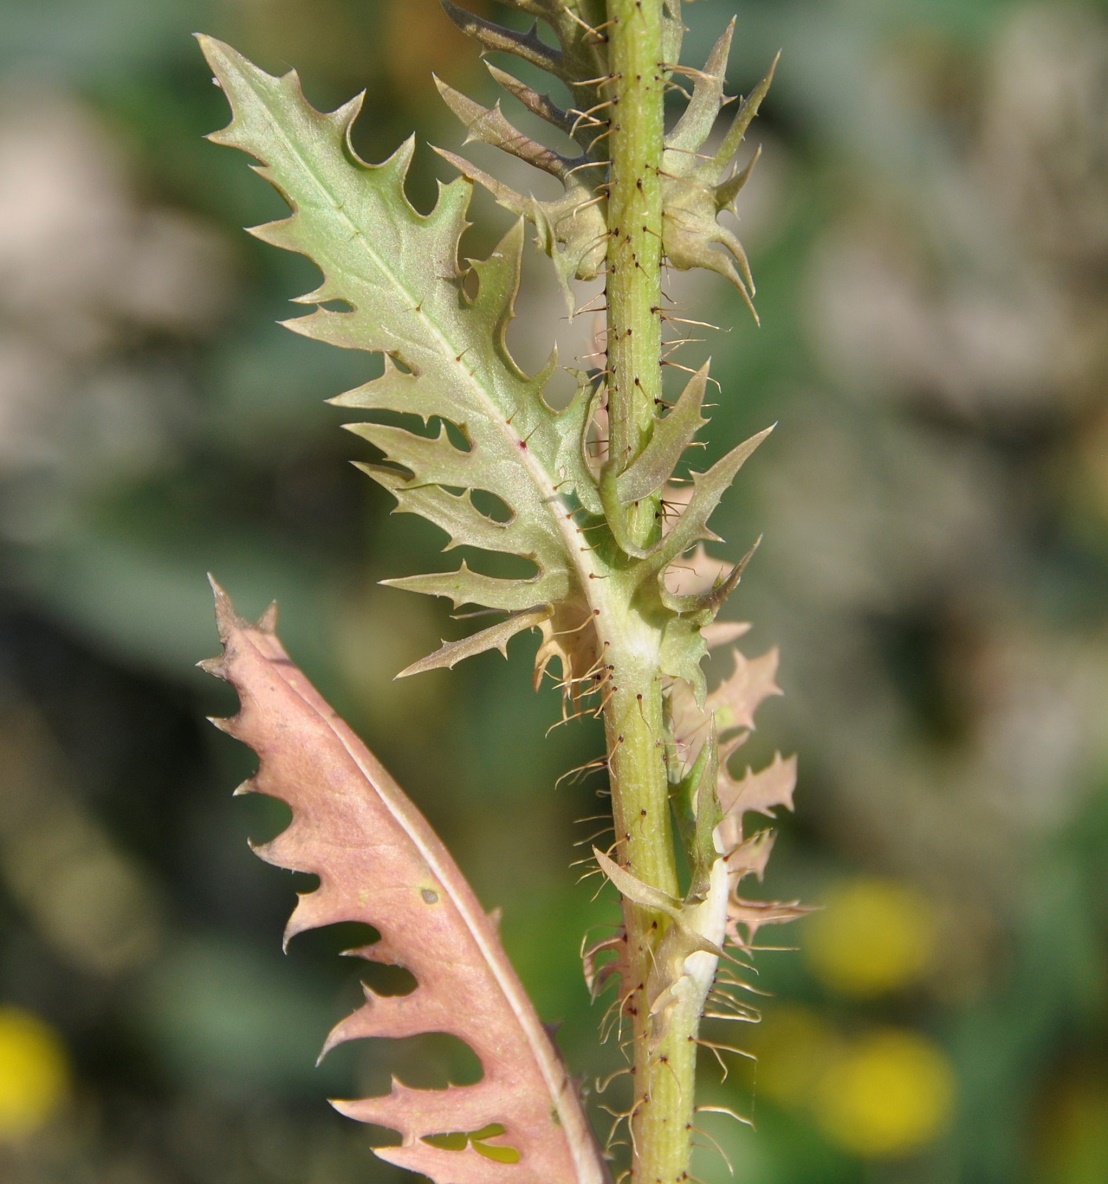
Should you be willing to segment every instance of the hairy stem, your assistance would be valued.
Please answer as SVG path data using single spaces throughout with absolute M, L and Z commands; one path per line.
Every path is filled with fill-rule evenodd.
M 663 1030 L 650 1014 L 649 984 L 670 917 L 623 898 L 627 950 L 624 1010 L 631 1022 L 634 1052 L 634 1095 L 630 1121 L 633 1152 L 632 1184 L 668 1184 L 683 1180 L 688 1166 L 696 1047 L 694 1042 L 698 1016 L 670 1016 Z M 620 863 L 639 880 L 675 898 L 679 893 L 662 741 L 661 690 L 656 660 L 609 645 L 613 681 L 605 713 L 614 822 Z
M 609 464 L 619 473 L 632 462 L 649 439 L 661 395 L 661 339 L 662 187 L 658 170 L 662 158 L 664 131 L 664 73 L 662 65 L 662 0 L 608 0 L 609 50 L 612 94 L 610 151 L 609 240 L 607 259 L 607 354 L 609 394 Z M 657 499 L 651 498 L 627 508 L 627 532 L 639 546 L 647 544 L 657 532 Z
M 658 169 L 663 156 L 665 71 L 662 62 L 662 0 L 608 0 L 610 66 L 612 77 L 607 304 L 609 419 L 609 464 L 617 473 L 628 467 L 649 440 L 661 398 L 662 191 Z M 659 634 L 645 623 L 628 621 L 630 637 L 619 630 L 605 640 L 611 679 L 605 717 L 614 821 L 619 862 L 642 882 L 675 898 L 679 893 L 664 757 L 661 683 L 658 658 Z M 634 1097 L 630 1123 L 633 1154 L 632 1184 L 675 1184 L 687 1177 L 694 1089 L 696 1016 L 671 1016 L 663 1029 L 650 1014 L 649 984 L 670 917 L 624 898 L 623 908 L 628 943 L 624 1008 L 633 1025 Z M 660 534 L 657 497 L 614 510 L 626 514 L 622 532 L 638 547 L 650 545 Z M 629 587 L 626 614 L 634 617 Z

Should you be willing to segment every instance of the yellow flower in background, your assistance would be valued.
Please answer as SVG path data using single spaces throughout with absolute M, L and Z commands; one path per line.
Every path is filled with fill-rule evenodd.
M 751 1043 L 758 1062 L 756 1081 L 757 1092 L 763 1093 L 776 1103 L 789 1109 L 799 1109 L 809 1104 L 826 1069 L 840 1056 L 842 1039 L 832 1025 L 813 1010 L 797 1005 L 776 1005 L 752 1032 Z
M 935 910 L 927 898 L 909 886 L 890 880 L 863 876 L 834 888 L 824 897 L 825 909 L 806 920 L 802 947 L 815 974 L 830 987 L 843 994 L 858 997 L 871 997 L 909 985 L 923 977 L 935 960 L 938 924 Z
M 849 1037 L 813 1009 L 795 1005 L 774 1007 L 751 1037 L 758 1064 L 757 1091 L 785 1109 L 812 1115 L 825 1136 L 845 1150 L 866 1158 L 894 1157 L 914 1152 L 942 1135 L 950 1119 L 954 1093 L 954 1071 L 940 1048 L 920 1033 L 905 1029 L 880 1028 L 858 1037 Z
M 45 1124 L 59 1108 L 67 1095 L 69 1082 L 68 1059 L 61 1038 L 51 1026 L 32 1013 L 13 1006 L 0 1005 L 0 1142 L 13 1142 L 33 1133 Z
M 938 1046 L 919 1034 L 908 1030 L 886 1029 L 869 1034 L 847 1050 L 824 1073 L 813 1100 L 816 1119 L 826 1136 L 843 1148 L 866 1159 L 906 1155 L 936 1140 L 948 1126 L 953 1104 L 954 1079 L 951 1065 Z

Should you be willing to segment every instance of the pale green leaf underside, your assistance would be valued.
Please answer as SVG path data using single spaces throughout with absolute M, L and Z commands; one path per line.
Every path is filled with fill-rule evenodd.
M 203 51 L 232 105 L 233 122 L 211 139 L 243 150 L 261 161 L 256 170 L 280 191 L 293 210 L 289 218 L 254 229 L 253 234 L 274 245 L 309 256 L 324 274 L 320 286 L 298 300 L 317 308 L 288 324 L 296 332 L 343 347 L 385 354 L 385 374 L 336 400 L 340 405 L 448 421 L 458 427 L 465 445 L 457 448 L 444 428 L 433 438 L 392 424 L 366 423 L 351 428 L 384 452 L 385 463 L 361 466 L 396 496 L 399 510 L 417 512 L 443 527 L 452 545 L 520 555 L 534 563 L 538 574 L 515 590 L 515 582 L 453 573 L 407 581 L 407 586 L 438 595 L 458 593 L 486 607 L 516 610 L 573 598 L 578 581 L 569 549 L 580 538 L 569 514 L 579 504 L 574 491 L 593 482 L 581 450 L 589 399 L 585 390 L 561 414 L 549 409 L 541 394 L 554 362 L 538 377 L 524 374 L 507 351 L 504 336 L 518 286 L 523 227 L 517 223 L 489 258 L 473 264 L 477 295 L 467 295 L 456 255 L 472 186 L 462 178 L 442 187 L 433 212 L 422 216 L 407 200 L 403 186 L 413 149 L 411 140 L 381 165 L 365 164 L 350 147 L 350 128 L 361 106 L 360 96 L 331 113 L 319 113 L 305 100 L 295 71 L 279 78 L 268 75 L 223 43 L 202 37 Z M 505 522 L 487 516 L 470 499 L 476 489 L 494 494 L 510 511 Z
M 550 618 L 551 610 L 545 606 L 516 613 L 490 627 L 468 637 L 455 641 L 443 643 L 440 649 L 406 668 L 398 674 L 397 679 L 437 668 L 452 668 L 459 662 L 468 657 L 495 647 L 506 656 L 508 643 L 515 635 L 524 630 L 537 627 Z

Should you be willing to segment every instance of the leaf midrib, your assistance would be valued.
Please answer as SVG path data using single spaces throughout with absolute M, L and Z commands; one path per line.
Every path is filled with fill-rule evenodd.
M 272 125 L 282 138 L 304 174 L 326 200 L 327 205 L 349 228 L 376 269 L 397 293 L 406 309 L 420 308 L 424 320 L 432 332 L 444 366 L 464 375 L 466 387 L 476 392 L 477 398 L 509 444 L 540 493 L 540 500 L 551 516 L 556 532 L 561 538 L 569 565 L 576 569 L 583 591 L 589 601 L 589 577 L 600 574 L 585 557 L 593 553 L 573 545 L 581 539 L 567 514 L 572 509 L 559 493 L 533 451 L 521 446 L 525 443 L 512 429 L 505 415 L 473 373 L 458 360 L 465 353 L 450 338 L 443 327 L 422 309 L 421 301 L 373 249 L 362 230 L 345 211 L 345 203 L 339 201 L 323 179 L 317 175 L 297 143 L 285 130 L 279 118 L 273 117 Z M 271 115 L 275 115 L 265 94 L 252 84 L 251 89 Z M 351 120 L 361 111 L 361 99 L 359 95 Z M 401 182 L 400 200 L 409 204 Z M 302 211 L 298 208 L 293 211 L 294 217 L 302 217 Z M 301 94 L 301 100 L 310 110 L 310 105 Z

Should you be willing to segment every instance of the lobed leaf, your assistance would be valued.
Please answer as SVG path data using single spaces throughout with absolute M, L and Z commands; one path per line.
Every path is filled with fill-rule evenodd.
M 255 625 L 238 616 L 226 594 L 213 583 L 223 656 L 201 665 L 236 688 L 242 706 L 233 718 L 214 722 L 257 752 L 261 767 L 241 789 L 285 800 L 294 814 L 289 828 L 256 852 L 270 863 L 319 876 L 319 888 L 301 895 L 286 929 L 286 940 L 307 929 L 353 920 L 375 927 L 381 940 L 355 953 L 364 959 L 405 966 L 415 977 L 416 987 L 407 995 L 379 996 L 365 987 L 365 1004 L 332 1030 L 323 1052 L 352 1039 L 446 1032 L 466 1041 L 479 1058 L 484 1075 L 476 1084 L 436 1090 L 414 1089 L 395 1081 L 389 1095 L 333 1103 L 348 1117 L 398 1130 L 402 1144 L 376 1149 L 379 1157 L 447 1184 L 601 1184 L 607 1175 L 572 1082 L 500 945 L 494 918 L 484 912 L 445 847 L 400 788 L 293 664 L 278 640 L 272 612 Z
M 738 892 L 741 881 L 752 875 L 761 880 L 774 842 L 773 830 L 745 831 L 745 815 L 754 811 L 772 818 L 778 806 L 792 811 L 797 759 L 777 754 L 766 768 L 734 778 L 726 763 L 754 729 L 754 712 L 768 697 L 782 693 L 776 682 L 777 649 L 749 660 L 734 648 L 734 671 L 708 694 L 701 694 L 694 673 L 671 679 L 666 702 L 667 756 L 673 809 L 691 871 L 687 897 L 679 902 L 640 882 L 631 872 L 594 847 L 593 853 L 600 870 L 625 897 L 672 919 L 644 984 L 652 1015 L 661 1023 L 670 1009 L 683 1006 L 698 1015 L 712 986 L 725 940 L 742 952 L 752 950 L 760 926 L 791 921 L 811 911 L 798 903 L 749 900 Z M 625 930 L 582 950 L 586 981 L 594 996 L 616 977 L 626 984 L 629 967 Z M 711 577 L 712 563 L 699 547 L 694 557 L 689 582 L 696 586 Z M 722 636 L 742 635 L 748 626 L 736 625 L 716 631 Z M 732 974 L 745 963 L 732 957 Z
M 625 505 L 645 498 L 661 489 L 672 476 L 681 458 L 698 429 L 708 422 L 701 414 L 708 376 L 709 363 L 705 363 L 692 377 L 665 418 L 654 423 L 651 437 L 646 446 L 626 469 L 614 477 L 617 499 Z
M 572 103 L 566 110 L 496 66 L 488 66 L 494 78 L 510 94 L 578 145 L 578 154 L 571 160 L 528 139 L 498 109 L 488 110 L 440 83 L 442 96 L 467 129 L 467 142 L 477 139 L 500 148 L 560 178 L 565 194 L 549 201 L 518 192 L 455 154 L 439 150 L 467 178 L 482 184 L 503 207 L 533 223 L 539 245 L 554 262 L 569 310 L 574 308 L 571 279 L 592 279 L 601 271 L 606 252 L 608 230 L 603 200 L 598 196 L 604 175 L 607 122 L 604 83 L 608 74 L 607 41 L 602 29 L 607 21 L 604 0 L 509 0 L 509 5 L 546 22 L 559 42 L 557 50 L 546 45 L 533 30 L 525 35 L 475 15 L 447 0 L 440 1 L 455 26 L 479 42 L 485 51 L 508 53 L 557 77 L 570 88 Z M 667 0 L 667 28 L 675 25 L 670 9 L 678 0 Z
M 753 812 L 772 817 L 779 806 L 791 811 L 797 775 L 796 758 L 776 754 L 770 764 L 757 772 L 748 767 L 741 779 L 731 775 L 727 760 L 744 744 L 754 726 L 754 713 L 767 698 L 783 693 L 776 681 L 778 654 L 776 647 L 751 660 L 733 648 L 733 673 L 719 684 L 698 704 L 694 687 L 676 680 L 670 687 L 666 709 L 671 771 L 678 807 L 684 805 L 693 786 L 703 796 L 701 767 L 708 766 L 714 775 L 714 807 L 711 849 L 701 836 L 697 843 L 686 844 L 694 863 L 694 878 L 706 879 L 709 866 L 719 857 L 726 868 L 728 890 L 727 929 L 729 940 L 742 948 L 750 948 L 761 925 L 790 921 L 809 911 L 797 902 L 768 902 L 747 900 L 739 894 L 739 883 L 750 874 L 761 880 L 773 843 L 773 831 L 764 829 L 747 834 L 744 815 Z M 719 760 L 712 760 L 713 740 L 717 735 Z
M 718 539 L 708 528 L 708 521 L 744 463 L 774 428 L 770 427 L 743 441 L 705 472 L 692 474 L 692 492 L 682 513 L 648 558 L 649 569 L 660 572 L 681 555 L 702 540 Z
M 602 194 L 607 176 L 606 137 L 609 125 L 608 74 L 604 4 L 599 0 L 507 0 L 507 5 L 545 20 L 558 38 L 558 49 L 545 45 L 534 28 L 526 35 L 472 14 L 448 0 L 440 0 L 450 19 L 488 52 L 508 53 L 557 77 L 569 86 L 575 105 L 565 110 L 506 72 L 490 65 L 494 78 L 510 94 L 577 144 L 580 154 L 572 161 L 521 134 L 498 108 L 486 109 L 440 83 L 444 99 L 468 130 L 466 142 L 476 139 L 500 148 L 562 179 L 565 191 L 558 199 L 541 200 L 517 191 L 453 153 L 441 152 L 463 175 L 483 185 L 502 206 L 534 223 L 538 244 L 554 261 L 570 310 L 574 309 L 569 280 L 595 278 L 604 264 L 607 230 Z M 733 161 L 771 83 L 777 61 L 739 107 L 719 145 L 707 148 L 716 122 L 729 99 L 724 92 L 727 62 L 736 23 L 732 20 L 713 48 L 703 70 L 690 71 L 695 81 L 687 106 L 667 136 L 659 170 L 663 188 L 663 243 L 668 264 L 684 271 L 699 266 L 719 273 L 737 288 L 757 319 L 752 303 L 754 284 L 745 250 L 733 231 L 718 223 L 718 214 L 731 208 L 758 159 L 759 149 L 744 168 L 733 172 Z M 680 0 L 663 0 L 663 49 L 666 71 L 677 71 L 683 35 Z
M 733 172 L 733 160 L 771 84 L 777 61 L 742 103 L 717 148 L 705 151 L 718 115 L 728 100 L 724 94 L 725 69 L 734 31 L 733 19 L 713 48 L 703 70 L 697 72 L 693 92 L 685 112 L 667 136 L 663 162 L 663 241 L 669 264 L 685 271 L 699 266 L 719 273 L 738 289 L 757 321 L 752 302 L 755 289 L 747 256 L 739 239 L 716 219 L 722 211 L 732 209 L 738 194 L 747 181 L 760 154 L 759 148 L 745 167 Z
M 476 291 L 469 295 L 456 256 L 472 186 L 462 178 L 442 187 L 434 210 L 422 216 L 409 203 L 403 187 L 413 148 L 410 141 L 379 166 L 366 164 L 355 155 L 349 139 L 360 97 L 329 114 L 318 112 L 304 98 L 295 72 L 273 78 L 219 41 L 201 37 L 202 48 L 232 105 L 232 123 L 212 139 L 248 152 L 261 162 L 258 172 L 281 192 L 293 210 L 289 218 L 255 229 L 260 238 L 313 259 L 324 275 L 319 287 L 299 299 L 318 307 L 288 325 L 297 332 L 337 345 L 386 355 L 384 374 L 335 400 L 342 406 L 405 413 L 455 424 L 465 444 L 457 448 L 444 428 L 431 438 L 391 424 L 359 424 L 352 428 L 384 452 L 384 462 L 361 467 L 396 496 L 399 510 L 422 514 L 448 532 L 449 544 L 513 554 L 533 562 L 538 576 L 514 589 L 508 581 L 457 572 L 408 580 L 404 586 L 438 595 L 464 595 L 483 607 L 515 611 L 558 601 L 588 611 L 583 583 L 590 568 L 589 551 L 573 516 L 582 504 L 595 504 L 594 479 L 582 451 L 592 394 L 584 385 L 566 409 L 555 413 L 542 397 L 555 360 L 536 376 L 525 375 L 509 352 L 505 338 L 519 283 L 522 226 L 516 224 L 489 258 L 471 264 Z M 492 493 L 508 508 L 503 522 L 478 511 L 470 496 L 477 491 Z
M 552 614 L 549 607 L 543 606 L 513 614 L 501 622 L 460 640 L 443 643 L 440 649 L 401 671 L 396 677 L 400 678 L 438 668 L 452 668 L 466 657 L 495 648 L 506 656 L 508 642 L 523 630 L 537 627 L 548 621 Z

